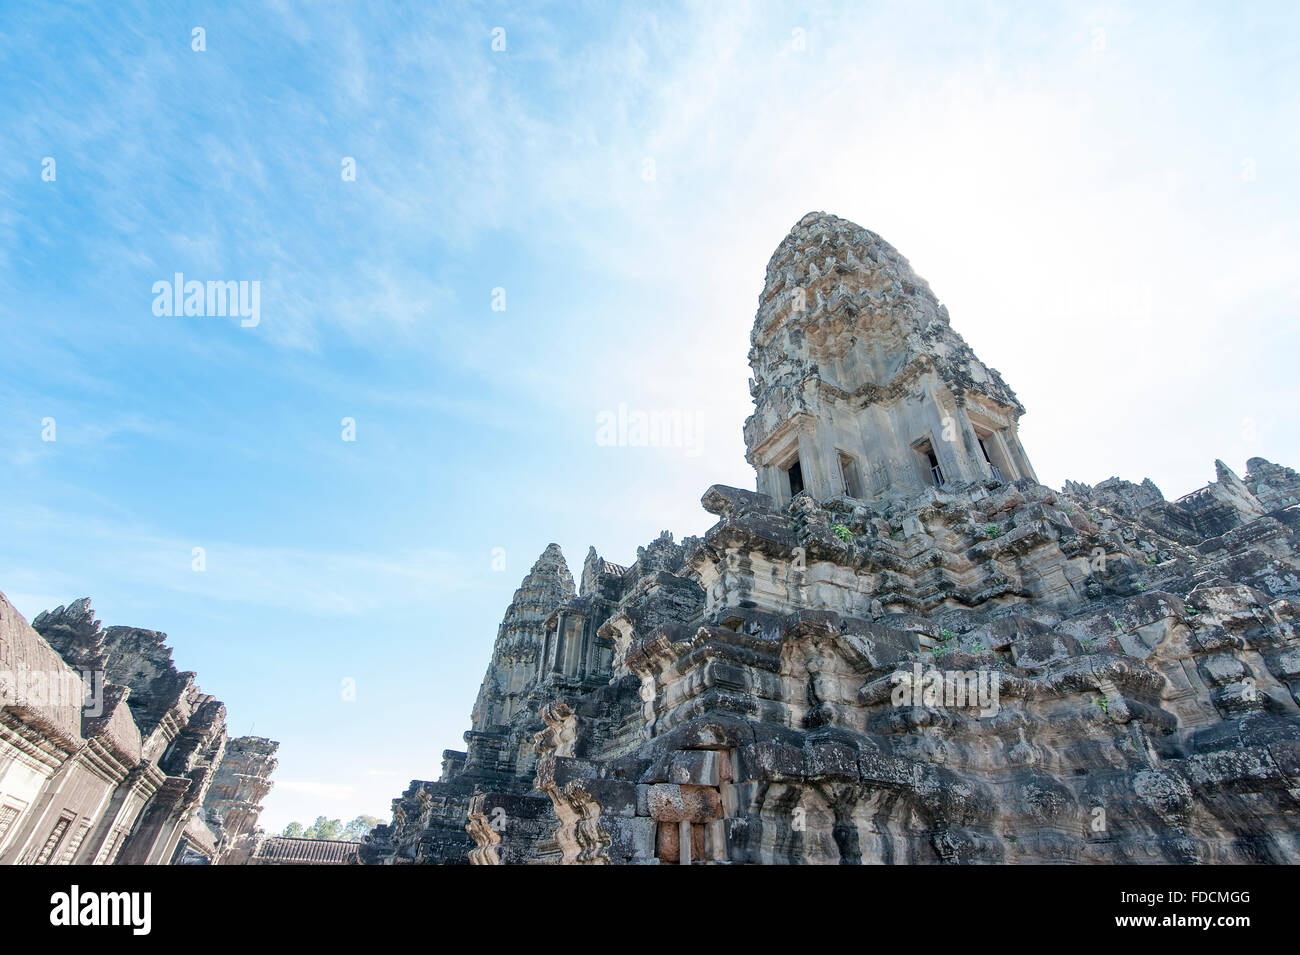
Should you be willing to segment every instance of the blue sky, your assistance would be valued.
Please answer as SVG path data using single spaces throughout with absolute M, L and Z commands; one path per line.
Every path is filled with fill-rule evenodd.
M 710 483 L 754 484 L 743 456 L 748 337 L 768 255 L 804 212 L 826 209 L 883 234 L 930 283 L 981 358 L 1001 371 L 1028 409 L 1021 435 L 1044 483 L 1150 477 L 1172 498 L 1210 481 L 1216 456 L 1240 472 L 1251 454 L 1300 465 L 1294 370 L 1300 236 L 1300 15 L 1287 4 L 996 5 L 852 4 L 546 5 L 114 4 L 0 4 L 0 572 L 0 587 L 26 616 L 88 594 L 103 621 L 167 631 L 178 663 L 229 706 L 231 731 L 281 739 L 281 764 L 263 823 L 380 814 L 412 778 L 436 778 L 442 749 L 459 746 L 501 615 L 520 579 L 549 541 L 559 542 L 576 574 L 589 543 L 620 564 L 662 530 L 698 534 L 712 522 L 697 501 Z M 154 315 L 152 285 L 179 272 L 197 280 L 261 282 L 260 320 Z M 699 420 L 693 447 L 605 447 L 596 442 L 597 416 L 620 405 Z M 206 571 L 192 570 L 193 547 L 205 548 Z

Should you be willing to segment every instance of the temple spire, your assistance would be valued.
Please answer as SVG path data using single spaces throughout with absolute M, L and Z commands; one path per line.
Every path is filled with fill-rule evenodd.
M 819 501 L 840 495 L 864 499 L 906 494 L 955 482 L 1037 480 L 1017 435 L 1018 418 L 1025 411 L 997 371 L 983 364 L 950 324 L 946 309 L 903 257 L 877 234 L 826 213 L 809 213 L 796 224 L 771 257 L 751 337 L 751 389 L 756 409 L 744 426 L 748 460 L 757 470 L 758 488 L 781 503 L 804 491 Z

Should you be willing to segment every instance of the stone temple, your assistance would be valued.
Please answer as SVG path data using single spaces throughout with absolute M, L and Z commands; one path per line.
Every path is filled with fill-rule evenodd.
M 1077 863 L 1300 862 L 1300 559 L 1300 474 L 1254 457 L 1242 479 L 1218 461 L 1216 482 L 1171 502 L 1149 481 L 1041 486 L 1017 433 L 1022 407 L 1011 389 L 952 329 L 947 311 L 896 250 L 869 230 L 820 212 L 802 218 L 770 258 L 751 338 L 753 412 L 743 431 L 758 490 L 711 486 L 701 502 L 718 520 L 702 538 L 659 536 L 622 567 L 589 550 L 576 583 L 557 545 L 548 546 L 522 582 L 502 621 L 462 751 L 446 751 L 439 781 L 413 781 L 360 850 L 368 864 Z
M 87 598 L 40 614 L 29 624 L 0 593 L 0 864 L 63 865 L 248 864 L 264 840 L 257 823 L 275 766 L 278 743 L 262 736 L 229 737 L 224 703 L 199 689 L 194 672 L 177 670 L 164 633 L 125 626 L 101 627 Z

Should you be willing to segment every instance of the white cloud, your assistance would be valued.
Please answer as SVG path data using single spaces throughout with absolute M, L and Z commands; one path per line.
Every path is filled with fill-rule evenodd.
M 351 799 L 355 792 L 355 787 L 330 782 L 303 780 L 289 780 L 275 779 L 275 788 L 288 792 L 305 794 L 321 800 L 336 802 L 342 802 Z
M 373 554 L 286 547 L 253 546 L 218 540 L 187 540 L 153 534 L 139 527 L 102 518 L 59 514 L 44 508 L 16 508 L 0 505 L 0 514 L 17 533 L 31 527 L 34 536 L 76 547 L 76 564 L 86 577 L 86 568 L 95 567 L 98 574 L 156 593 L 166 591 L 215 599 L 235 605 L 275 607 L 305 614 L 359 616 L 387 608 L 426 604 L 434 594 L 465 593 L 481 585 L 470 562 L 482 556 L 432 549 Z M 33 582 L 22 567 L 0 565 L 5 579 L 29 591 Z M 194 570 L 194 547 L 203 547 L 204 571 Z M 49 607 L 15 603 L 27 617 Z M 68 575 L 69 599 L 81 596 L 72 576 Z M 42 573 L 43 591 L 48 593 L 54 580 Z

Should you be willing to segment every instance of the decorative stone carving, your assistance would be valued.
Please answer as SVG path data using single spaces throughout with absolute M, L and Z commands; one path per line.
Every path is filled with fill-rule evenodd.
M 131 627 L 101 627 L 87 597 L 38 615 L 30 627 L 0 594 L 0 673 L 38 674 L 55 682 L 33 695 L 23 686 L 0 701 L 0 862 L 46 864 L 242 864 L 248 862 L 262 836 L 256 825 L 275 765 L 275 741 L 251 737 L 228 740 L 225 705 L 199 689 L 192 672 L 177 672 L 165 634 Z M 2 768 L 21 761 L 23 773 L 5 773 Z
M 1213 484 L 1171 502 L 1150 482 L 1069 483 L 1059 493 L 1037 483 L 1014 427 L 1023 409 L 998 373 L 980 362 L 949 324 L 947 312 L 892 246 L 852 223 L 815 213 L 798 222 L 770 262 L 751 341 L 755 411 L 744 430 L 760 491 L 714 485 L 701 502 L 718 520 L 700 539 L 651 541 L 625 569 L 588 552 L 577 597 L 551 557 L 521 592 L 545 593 L 525 614 L 513 604 L 502 633 L 521 633 L 548 664 L 525 686 L 511 683 L 515 660 L 498 647 L 475 712 L 469 756 L 452 762 L 449 785 L 463 795 L 474 863 L 713 864 L 1300 862 L 1300 474 L 1253 458 L 1243 480 L 1220 462 Z M 375 831 L 376 846 L 414 839 L 395 810 L 393 825 Z M 920 449 L 934 452 L 944 480 L 933 478 Z M 578 640 L 577 658 L 554 652 Z M 803 479 L 804 494 L 781 483 Z

